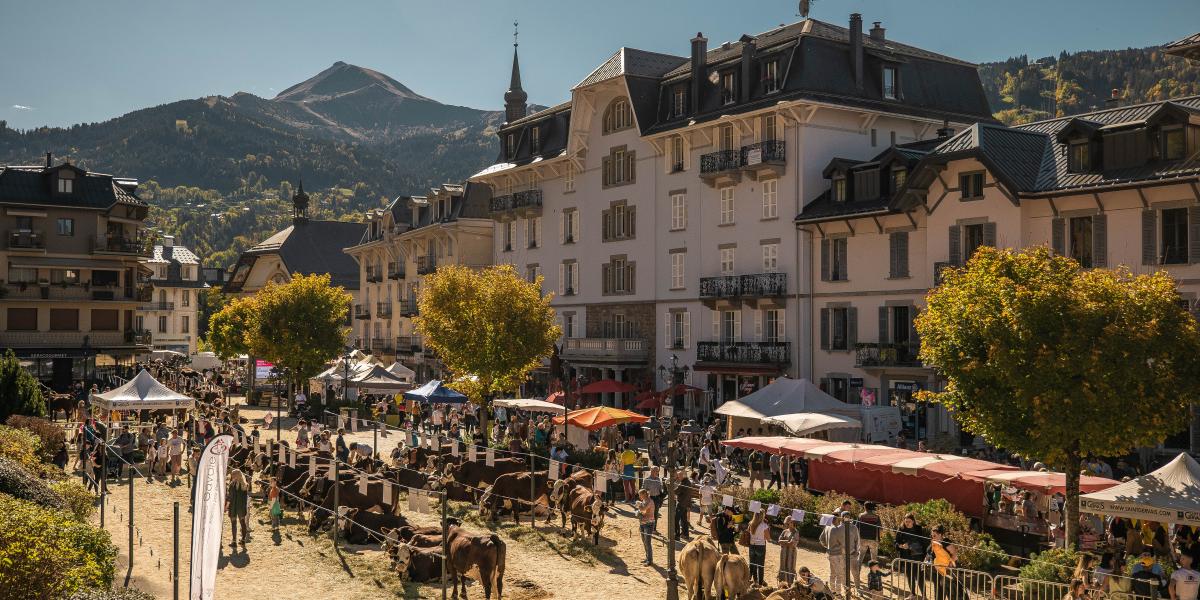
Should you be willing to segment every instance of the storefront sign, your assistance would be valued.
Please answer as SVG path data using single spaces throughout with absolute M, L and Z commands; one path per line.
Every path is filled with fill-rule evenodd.
M 860 387 L 860 388 L 864 386 L 864 378 L 853 377 L 855 378 L 850 378 L 849 383 L 849 387 Z
M 274 367 L 273 363 L 263 360 L 255 360 L 255 379 L 260 380 L 265 380 L 270 379 L 272 375 L 271 372 Z
M 753 149 L 746 152 L 746 165 L 756 165 L 762 162 L 762 149 Z

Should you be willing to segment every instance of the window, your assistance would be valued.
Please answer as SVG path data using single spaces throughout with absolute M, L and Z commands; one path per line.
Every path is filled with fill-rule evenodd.
M 719 140 L 719 149 L 722 151 L 729 151 L 734 149 L 734 131 L 732 125 L 722 125 L 718 128 Z
M 636 237 L 636 207 L 628 206 L 625 201 L 619 201 L 611 204 L 609 209 L 602 211 L 602 240 L 606 242 L 632 239 Z
M 65 194 L 69 194 L 73 192 L 73 179 L 66 177 L 66 173 L 62 173 L 58 179 L 58 193 Z
M 890 191 L 892 195 L 897 194 L 904 185 L 905 185 L 907 176 L 907 170 L 903 167 L 893 167 L 891 171 Z
M 79 331 L 79 311 L 76 309 L 58 309 L 52 308 L 49 312 L 50 320 L 49 327 L 51 331 Z
M 736 75 L 734 71 L 725 71 L 721 76 L 722 104 L 726 105 L 731 104 L 737 101 Z
M 735 220 L 734 204 L 735 200 L 734 187 L 726 187 L 721 189 L 720 194 L 720 215 L 719 224 L 724 225 L 734 224 Z
M 873 168 L 854 172 L 854 199 L 859 201 L 866 200 L 874 200 L 880 198 L 880 172 L 878 168 Z
M 540 245 L 541 217 L 533 217 L 528 219 L 527 220 L 527 235 L 528 243 L 527 247 L 531 249 L 538 248 Z
M 560 274 L 560 290 L 563 295 L 569 296 L 577 294 L 579 289 L 578 280 L 578 264 L 573 260 L 563 262 Z
M 1161 234 L 1162 242 L 1160 255 L 1162 264 L 1186 264 L 1188 260 L 1188 208 L 1174 208 L 1161 210 L 1162 228 Z
M 158 333 L 168 333 L 168 317 L 164 315 L 158 317 Z
M 677 349 L 687 348 L 690 344 L 690 323 L 687 310 L 670 313 L 670 329 L 669 344 L 670 348 Z
M 1091 165 L 1089 153 L 1089 142 L 1071 143 L 1069 149 L 1069 170 L 1072 172 L 1085 172 L 1090 170 Z
M 612 208 L 613 214 L 614 226 L 613 233 L 615 238 L 620 239 L 624 239 L 628 234 L 628 206 L 624 204 L 618 204 Z
M 1089 216 L 1069 218 L 1069 256 L 1078 261 L 1084 269 L 1094 267 L 1093 254 L 1093 218 Z
M 624 98 L 619 98 L 611 102 L 605 114 L 603 132 L 605 134 L 625 129 L 632 126 L 632 115 L 628 101 Z
M 685 167 L 685 163 L 684 142 L 682 136 L 674 136 L 671 141 L 671 171 L 676 172 L 683 171 Z
M 845 307 L 829 308 L 829 319 L 830 327 L 828 348 L 832 350 L 850 350 L 849 319 L 850 309 Z
M 736 252 L 736 247 L 726 247 L 719 250 L 720 264 L 720 270 L 723 275 L 728 275 L 733 274 L 735 270 Z
M 762 219 L 772 219 L 778 217 L 777 187 L 778 179 L 771 179 L 762 181 Z
M 527 265 L 525 272 L 525 280 L 531 283 L 535 282 L 539 273 L 539 269 L 538 265 L 534 264 L 535 265 Z
M 680 290 L 685 289 L 685 267 L 686 253 L 682 252 L 674 252 L 670 254 L 671 262 L 671 290 Z
M 762 311 L 761 317 L 762 321 L 762 340 L 769 343 L 776 343 L 784 340 L 786 336 L 783 330 L 783 311 L 778 309 L 768 309 Z
M 683 86 L 678 86 L 673 90 L 672 107 L 672 117 L 681 117 L 685 115 L 686 107 L 686 88 Z
M 181 333 L 189 333 L 190 320 L 189 316 L 185 315 L 181 317 L 181 330 L 180 328 Z
M 26 216 L 15 216 L 16 226 L 16 230 L 20 232 L 31 232 L 33 223 L 32 217 Z
M 613 256 L 608 263 L 602 265 L 603 287 L 603 294 L 630 294 L 635 293 L 635 263 L 629 261 L 623 256 Z
M 777 120 L 775 114 L 767 114 L 762 117 L 761 124 L 762 128 L 761 133 L 761 141 L 775 141 L 778 136 Z
M 575 188 L 575 168 L 573 164 L 568 164 L 564 176 L 564 192 L 573 192 Z
M 844 176 L 835 176 L 832 181 L 832 195 L 835 202 L 844 202 L 846 199 L 846 180 Z
M 603 164 L 604 178 L 603 185 L 608 186 L 620 185 L 633 182 L 635 178 L 635 167 L 636 153 L 625 149 L 625 145 L 611 149 L 609 155 L 603 158 Z
M 914 316 L 914 312 L 910 306 L 890 306 L 890 341 L 895 344 L 902 345 L 910 344 L 912 332 L 912 321 Z
M 9 267 L 9 283 L 35 283 L 37 280 L 37 269 L 28 267 Z
M 613 265 L 614 281 L 615 284 L 613 290 L 618 293 L 627 292 L 631 287 L 628 275 L 629 271 L 628 262 L 624 259 L 615 259 L 612 264 Z
M 71 269 L 52 269 L 50 272 L 50 283 L 55 284 L 79 284 L 79 271 Z
M 181 290 L 181 305 L 184 307 L 190 307 L 191 295 L 190 290 Z
M 762 80 L 764 93 L 772 93 L 778 91 L 779 87 L 779 60 L 770 60 L 763 63 L 762 76 Z
M 962 227 L 964 261 L 969 260 L 978 249 L 986 244 L 984 239 L 985 233 L 985 224 L 979 223 L 966 225 Z
M 567 244 L 572 244 L 577 241 L 579 232 L 578 227 L 579 223 L 578 218 L 578 211 L 574 209 L 570 209 L 563 212 L 563 221 L 562 225 L 563 231 L 563 236 L 562 243 Z
M 57 218 L 57 234 L 61 236 L 74 236 L 74 218 Z
M 978 199 L 983 197 L 984 173 L 980 172 L 968 173 L 961 174 L 959 180 L 961 195 L 961 199 Z
M 890 263 L 889 277 L 894 279 L 897 278 L 904 278 L 909 276 L 909 235 L 907 231 L 892 232 L 889 237 Z
M 539 154 L 541 150 L 540 127 L 536 126 L 531 128 L 531 152 L 535 154 Z
M 1162 153 L 1164 160 L 1180 160 L 1184 158 L 1186 153 L 1186 139 L 1183 127 L 1163 128 L 1162 133 L 1163 146 Z
M 729 343 L 740 341 L 740 333 L 741 315 L 739 310 L 728 310 L 720 312 L 720 342 Z
M 897 79 L 897 71 L 895 67 L 885 66 L 883 69 L 883 84 L 882 93 L 884 98 L 893 100 L 898 98 Z
M 847 269 L 848 265 L 848 255 L 847 251 L 848 243 L 848 238 L 835 238 L 830 240 L 830 281 L 844 281 L 848 279 Z
M 506 155 L 510 158 L 514 158 L 516 151 L 516 141 L 515 134 L 509 133 L 506 138 Z
M 671 231 L 678 231 L 686 229 L 687 225 L 687 214 L 686 195 L 682 193 L 671 194 Z
M 761 245 L 762 251 L 762 267 L 764 272 L 776 272 L 778 269 L 779 243 L 770 243 Z
M 508 221 L 504 223 L 504 234 L 503 238 L 504 246 L 504 251 L 512 251 L 513 241 L 516 236 L 516 221 Z
M 563 333 L 565 337 L 570 338 L 575 337 L 575 313 L 564 313 L 563 318 Z

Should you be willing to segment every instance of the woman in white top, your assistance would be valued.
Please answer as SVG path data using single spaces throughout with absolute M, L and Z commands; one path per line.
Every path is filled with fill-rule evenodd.
M 301 421 L 298 427 L 297 434 L 295 442 L 297 449 L 301 450 L 308 449 L 310 441 L 309 435 L 309 431 L 305 422 Z
M 751 581 L 760 586 L 764 585 L 766 550 L 770 527 L 766 521 L 764 512 L 760 506 L 759 511 L 755 513 L 748 527 L 750 534 L 749 557 Z

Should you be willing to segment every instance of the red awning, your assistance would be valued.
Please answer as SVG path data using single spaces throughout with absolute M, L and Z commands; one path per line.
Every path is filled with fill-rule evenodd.
M 988 469 L 977 471 L 962 473 L 963 478 L 977 481 L 1010 485 L 1019 489 L 1038 492 L 1045 494 L 1052 494 L 1058 492 L 1065 493 L 1065 474 L 1056 472 L 1024 471 L 1005 469 Z M 1083 475 L 1080 480 L 1080 493 L 1087 493 L 1103 490 L 1118 484 L 1119 482 L 1105 478 Z
M 587 385 L 580 390 L 580 394 L 618 393 L 632 392 L 638 389 L 630 384 L 610 379 L 603 379 Z

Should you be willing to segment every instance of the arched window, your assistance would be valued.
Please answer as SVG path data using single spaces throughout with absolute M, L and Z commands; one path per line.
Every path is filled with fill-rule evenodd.
M 632 126 L 632 114 L 628 100 L 624 98 L 617 98 L 611 102 L 605 112 L 604 119 L 603 133 L 609 133 L 625 129 Z

